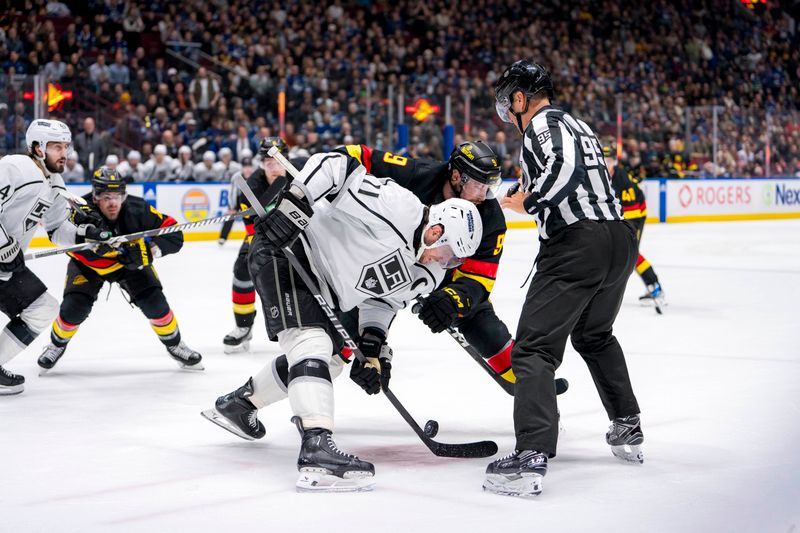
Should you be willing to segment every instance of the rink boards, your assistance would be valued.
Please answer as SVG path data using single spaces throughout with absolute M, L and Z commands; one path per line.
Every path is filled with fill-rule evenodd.
M 648 205 L 648 222 L 684 222 L 800 218 L 800 178 L 750 179 L 735 178 L 670 180 L 658 178 L 644 181 L 643 185 Z M 199 220 L 225 214 L 230 206 L 230 185 L 226 183 L 145 183 L 128 185 L 128 193 L 143 197 L 161 212 L 171 215 L 180 223 Z M 218 228 L 211 230 L 202 227 L 185 232 L 187 240 L 213 240 L 219 238 Z M 505 211 L 509 228 L 534 227 L 531 217 Z M 78 196 L 90 191 L 89 184 L 69 184 L 68 189 Z M 41 228 L 32 244 L 41 246 L 50 244 Z M 237 223 L 230 235 L 231 240 L 241 238 L 243 234 L 241 223 Z M 513 182 L 505 182 L 500 190 L 502 196 Z

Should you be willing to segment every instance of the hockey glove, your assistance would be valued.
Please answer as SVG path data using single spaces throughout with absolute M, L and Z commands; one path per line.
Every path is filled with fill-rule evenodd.
M 140 270 L 148 266 L 152 263 L 153 255 L 149 245 L 143 238 L 138 240 L 127 242 L 121 245 L 119 251 L 118 262 L 124 265 L 127 270 Z
M 392 352 L 385 341 L 386 337 L 385 333 L 376 328 L 367 327 L 359 338 L 355 339 L 359 348 L 366 358 L 364 365 L 357 358 L 353 361 L 350 374 L 350 378 L 369 394 L 377 394 L 383 387 L 387 387 L 391 376 L 391 364 Z
M 283 191 L 277 201 L 276 208 L 271 211 L 264 217 L 258 217 L 254 225 L 256 230 L 264 239 L 268 248 L 279 249 L 290 246 L 297 237 L 308 225 L 313 212 L 311 205 L 298 189 Z
M 17 241 L 13 236 L 7 244 L 0 248 L 0 272 L 19 272 L 23 270 L 25 266 L 24 254 Z
M 70 219 L 76 226 L 79 226 L 89 224 L 99 227 L 105 227 L 105 221 L 100 213 L 90 205 L 77 205 L 73 207 Z
M 457 291 L 451 287 L 447 287 L 433 292 L 424 301 L 420 309 L 418 316 L 433 333 L 438 333 L 448 328 L 453 326 L 457 318 L 467 313 L 471 307 L 471 299 L 467 296 L 462 295 Z

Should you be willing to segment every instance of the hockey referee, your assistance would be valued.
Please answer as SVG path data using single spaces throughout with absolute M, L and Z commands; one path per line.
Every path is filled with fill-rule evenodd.
M 615 456 L 636 463 L 643 461 L 639 447 L 643 439 L 639 421 L 639 407 L 631 386 L 623 352 L 611 329 L 620 307 L 627 281 L 637 257 L 635 229 L 623 219 L 620 203 L 615 195 L 599 141 L 588 125 L 550 104 L 555 89 L 548 71 L 539 65 L 523 59 L 508 67 L 495 84 L 496 108 L 501 120 L 514 124 L 523 137 L 520 160 L 522 171 L 521 187 L 502 199 L 502 207 L 535 216 L 541 246 L 535 264 L 537 268 L 523 305 L 511 358 L 516 379 L 514 413 L 516 451 L 488 465 L 484 489 L 506 495 L 534 495 L 540 493 L 542 477 L 546 474 L 548 458 L 556 456 L 558 417 L 553 379 L 555 370 L 561 364 L 567 339 L 586 362 L 612 424 L 606 438 Z

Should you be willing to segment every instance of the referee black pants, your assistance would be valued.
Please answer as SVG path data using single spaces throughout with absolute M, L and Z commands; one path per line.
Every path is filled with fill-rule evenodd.
M 537 259 L 537 270 L 530 285 L 522 310 L 516 336 L 516 343 L 511 353 L 512 367 L 516 376 L 514 414 L 517 450 L 533 449 L 555 457 L 558 437 L 557 404 L 553 383 L 555 371 L 562 362 L 567 337 L 571 336 L 572 344 L 588 366 L 604 406 L 610 419 L 639 413 L 639 408 L 632 389 L 623 352 L 612 332 L 613 323 L 620 308 L 627 280 L 634 266 L 637 255 L 636 231 L 625 221 L 586 221 L 573 224 L 542 244 Z

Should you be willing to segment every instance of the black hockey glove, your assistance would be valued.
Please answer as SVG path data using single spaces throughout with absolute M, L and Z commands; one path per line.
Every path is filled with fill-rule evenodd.
M 419 311 L 418 317 L 430 328 L 433 333 L 438 333 L 450 327 L 455 323 L 456 319 L 468 312 L 471 307 L 471 299 L 467 296 L 462 295 L 457 291 L 449 286 L 433 292 L 424 301 Z
M 282 192 L 277 201 L 275 208 L 264 217 L 257 217 L 254 225 L 255 229 L 264 239 L 268 248 L 278 249 L 290 246 L 300 233 L 308 226 L 310 219 L 313 214 L 313 209 L 305 197 L 296 195 L 291 189 Z
M 359 338 L 355 339 L 359 348 L 366 358 L 366 363 L 362 364 L 358 359 L 354 359 L 351 369 L 350 378 L 369 394 L 377 394 L 383 387 L 387 387 L 391 376 L 391 364 L 392 352 L 385 342 L 386 337 L 385 333 L 376 328 L 367 327 Z
M 73 207 L 70 219 L 76 226 L 90 224 L 101 228 L 105 226 L 105 221 L 100 213 L 94 208 L 88 205 L 77 205 Z
M 19 272 L 23 270 L 25 266 L 24 254 L 17 241 L 13 236 L 7 244 L 0 248 L 0 272 Z
M 117 261 L 124 265 L 126 269 L 133 270 L 140 270 L 148 266 L 152 263 L 153 256 L 149 244 L 143 239 L 139 239 L 134 241 L 126 242 L 120 246 Z

